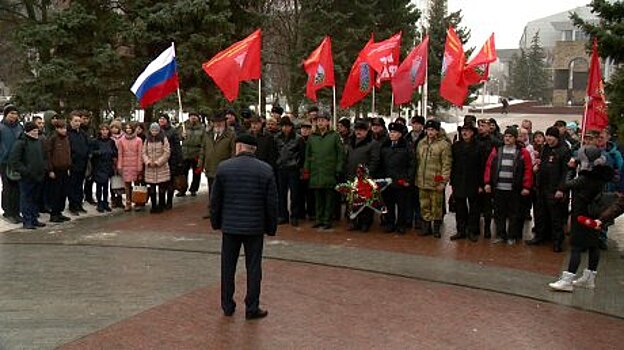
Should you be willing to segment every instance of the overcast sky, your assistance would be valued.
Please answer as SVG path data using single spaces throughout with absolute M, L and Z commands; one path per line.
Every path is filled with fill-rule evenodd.
M 475 46 L 477 51 L 493 31 L 495 35 L 496 49 L 517 48 L 525 25 L 531 21 L 588 4 L 591 0 L 448 0 L 448 10 L 452 12 L 461 9 L 463 16 L 462 24 L 471 29 L 471 37 L 467 47 Z

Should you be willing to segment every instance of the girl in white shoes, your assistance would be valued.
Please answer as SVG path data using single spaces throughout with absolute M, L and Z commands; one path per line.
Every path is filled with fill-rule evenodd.
M 599 232 L 585 224 L 585 218 L 597 215 L 590 212 L 590 206 L 597 196 L 602 192 L 604 185 L 612 179 L 614 172 L 612 168 L 607 165 L 605 157 L 600 149 L 595 146 L 591 145 L 580 148 L 578 152 L 578 160 L 580 164 L 578 177 L 572 180 L 567 181 L 561 190 L 565 192 L 573 190 L 572 199 L 570 242 L 571 250 L 569 265 L 567 271 L 563 271 L 561 277 L 558 281 L 548 284 L 551 289 L 558 291 L 572 292 L 575 287 L 594 288 L 597 268 L 599 261 Z M 581 254 L 586 249 L 589 256 L 588 267 L 579 279 L 574 279 L 581 260 Z

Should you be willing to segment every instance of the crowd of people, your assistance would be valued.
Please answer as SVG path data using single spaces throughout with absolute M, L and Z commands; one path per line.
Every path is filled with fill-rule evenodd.
M 525 221 L 534 219 L 533 238 L 524 242 L 529 245 L 550 243 L 554 252 L 561 252 L 566 231 L 570 233 L 572 257 L 569 268 L 553 288 L 568 289 L 572 284 L 571 278 L 578 267 L 581 251 L 589 251 L 588 279 L 596 273 L 600 248 L 606 248 L 606 231 L 609 221 L 595 221 L 601 214 L 590 210 L 597 196 L 623 191 L 624 183 L 621 174 L 624 163 L 619 147 L 611 140 L 611 130 L 588 130 L 582 138 L 577 124 L 558 121 L 543 132 L 534 130 L 529 119 L 501 131 L 495 119 L 479 119 L 467 114 L 452 140 L 436 118 L 412 117 L 409 122 L 400 117 L 387 125 L 383 118 L 357 119 L 341 118 L 333 131 L 329 114 L 312 106 L 302 118 L 285 115 L 281 107 L 275 106 L 266 120 L 246 109 L 238 113 L 232 109 L 220 111 L 207 120 L 200 113 L 190 112 L 188 120 L 174 127 L 167 114 L 161 114 L 157 122 L 147 126 L 142 123 L 114 121 L 93 127 L 88 111 L 72 111 L 66 121 L 53 111 L 47 111 L 44 116 L 22 124 L 16 106 L 6 105 L 0 131 L 3 217 L 30 230 L 46 225 L 38 219 L 41 213 L 50 213 L 50 222 L 71 220 L 64 213 L 66 203 L 71 214 L 76 216 L 84 212 L 83 202 L 94 204 L 101 213 L 116 207 L 125 211 L 142 210 L 145 204 L 133 201 L 133 188 L 147 185 L 152 214 L 172 209 L 174 196 L 196 196 L 203 173 L 212 189 L 219 164 L 236 155 L 235 139 L 244 134 L 254 138 L 256 158 L 267 163 L 275 174 L 278 194 L 278 225 L 298 226 L 303 219 L 313 222 L 312 227 L 326 230 L 346 216 L 349 231 L 368 232 L 377 217 L 371 208 L 363 208 L 354 219 L 335 186 L 355 178 L 358 167 L 365 166 L 371 179 L 388 178 L 392 182 L 381 192 L 387 211 L 377 219 L 385 232 L 403 234 L 414 228 L 418 235 L 439 238 L 446 211 L 456 212 L 456 226 L 450 239 L 492 239 L 492 243 L 514 245 L 521 239 Z M 124 186 L 111 186 L 115 176 Z M 596 227 L 588 234 L 590 221 Z M 492 234 L 493 217 L 496 231 Z M 209 209 L 204 218 L 211 218 Z

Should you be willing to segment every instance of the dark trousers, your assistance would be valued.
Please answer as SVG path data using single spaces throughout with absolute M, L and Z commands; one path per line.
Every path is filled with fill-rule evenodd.
M 70 171 L 68 189 L 68 193 L 69 209 L 75 209 L 80 208 L 82 205 L 84 191 L 83 186 L 85 178 L 85 171 L 84 170 L 80 171 Z
M 564 226 L 567 220 L 567 209 L 566 207 L 567 201 L 557 200 L 545 195 L 539 195 L 535 212 L 535 224 L 536 232 L 535 238 L 538 240 L 551 240 L 557 243 L 561 243 L 564 238 Z
M 150 200 L 152 205 L 152 209 L 156 209 L 163 208 L 165 204 L 165 195 L 167 190 L 166 185 L 169 183 L 167 182 L 156 184 L 149 184 L 149 192 Z
M 19 182 L 20 194 L 20 210 L 22 214 L 23 220 L 24 225 L 33 225 L 37 222 L 37 218 L 39 213 L 37 199 L 37 197 L 41 189 L 42 183 L 43 182 L 39 182 L 27 179 L 24 179 Z
M 569 265 L 567 271 L 576 274 L 581 261 L 581 254 L 584 250 L 584 248 L 578 247 L 572 247 L 570 256 Z M 599 263 L 600 257 L 600 249 L 597 247 L 590 247 L 587 249 L 588 253 L 588 269 L 592 271 L 596 271 Z
M 521 222 L 519 208 L 520 194 L 515 191 L 508 191 L 495 189 L 494 192 L 494 215 L 496 227 L 496 232 L 497 238 L 508 239 L 516 239 L 521 238 L 521 231 L 519 221 Z
M 199 189 L 201 177 L 201 172 L 197 173 L 195 171 L 196 167 L 197 169 L 198 160 L 195 158 L 191 159 L 185 159 L 183 164 L 184 168 L 184 174 L 188 175 L 189 169 L 191 172 L 192 180 L 188 189 L 192 193 L 196 193 Z M 182 192 L 186 192 L 186 189 Z
M 315 218 L 316 214 L 315 198 L 315 194 L 313 190 L 309 188 L 309 180 L 300 180 L 299 199 L 299 206 L 300 214 L 299 219 L 306 219 L 306 214 L 308 218 Z
M 262 268 L 261 264 L 264 236 L 262 235 L 236 235 L 223 233 L 222 237 L 221 268 L 221 303 L 223 311 L 227 313 L 234 311 L 236 304 L 233 298 L 235 290 L 235 280 L 236 268 L 240 252 L 241 244 L 244 248 L 247 282 L 247 291 L 245 299 L 246 313 L 254 313 L 258 311 L 259 307 L 259 299 L 261 291 Z
M 330 224 L 333 213 L 336 198 L 335 193 L 336 191 L 332 188 L 320 188 L 315 190 L 316 217 L 316 222 L 324 225 Z
M 410 195 L 409 190 L 410 189 L 391 186 L 389 186 L 386 190 L 382 192 L 383 198 L 388 210 L 385 216 L 385 223 L 387 227 L 396 228 L 405 228 L 409 221 L 407 209 L 408 196 Z
M 484 192 L 479 195 L 479 206 L 484 219 L 484 232 L 490 232 L 491 227 L 491 223 L 493 215 L 493 194 Z
M 90 176 L 85 178 L 84 183 L 83 190 L 84 188 L 84 196 L 85 200 L 93 200 L 93 187 L 94 181 L 93 176 Z
M 109 202 L 108 204 L 109 196 L 109 182 L 107 178 L 107 181 L 103 182 L 96 182 L 96 199 L 98 207 L 98 208 L 103 209 L 109 207 Z
M 2 183 L 2 193 L 1 195 L 2 203 L 1 203 L 4 214 L 7 218 L 8 216 L 15 217 L 19 216 L 20 210 L 20 189 L 19 182 L 10 180 L 6 175 L 6 171 L 7 165 L 3 163 L 0 167 L 0 172 Z
M 49 189 L 50 208 L 51 212 L 51 216 L 59 216 L 64 211 L 68 188 L 69 178 L 67 171 L 55 171 L 55 179 L 48 178 Z
M 285 220 L 289 218 L 293 219 L 300 217 L 299 200 L 299 169 L 278 169 L 278 183 L 279 213 L 278 218 Z M 288 209 L 288 194 L 290 190 L 290 212 Z
M 417 187 L 409 187 L 408 191 L 406 203 L 407 209 L 406 207 L 407 217 L 407 224 L 411 226 L 411 225 L 420 221 L 421 220 L 420 207 L 419 191 Z
M 479 235 L 479 222 L 480 214 L 479 199 L 478 195 L 467 197 L 459 197 L 455 195 L 456 224 L 457 232 L 461 234 L 467 234 L 467 233 Z

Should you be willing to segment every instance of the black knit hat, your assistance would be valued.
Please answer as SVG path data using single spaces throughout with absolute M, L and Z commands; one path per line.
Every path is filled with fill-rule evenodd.
M 281 106 L 275 105 L 277 106 L 273 106 L 271 110 L 271 113 L 275 113 L 281 115 L 283 114 L 284 110 Z
M 425 124 L 425 118 L 421 116 L 416 116 L 411 118 L 411 123 L 417 123 L 423 125 Z
M 358 129 L 361 130 L 368 130 L 368 125 L 365 121 L 361 120 L 358 120 L 354 125 L 354 130 Z
M 24 124 L 24 132 L 28 133 L 29 132 L 38 128 L 36 124 L 34 122 L 30 121 Z
M 243 133 L 236 137 L 235 142 L 236 143 L 240 143 L 252 146 L 256 146 L 258 145 L 256 137 L 246 133 Z
M 280 120 L 279 125 L 282 126 L 295 126 L 289 117 L 282 117 Z

